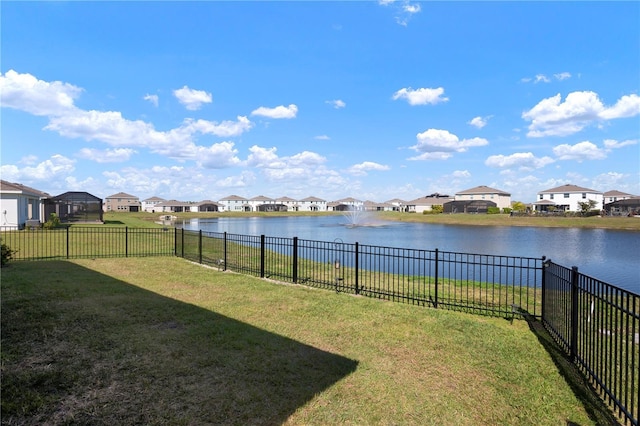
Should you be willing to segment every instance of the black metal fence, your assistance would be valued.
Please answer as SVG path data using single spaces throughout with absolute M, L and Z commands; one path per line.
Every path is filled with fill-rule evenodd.
M 543 258 L 531 258 L 374 246 L 343 242 L 338 239 L 332 242 L 261 236 L 255 236 L 161 228 L 73 227 L 56 230 L 1 231 L 2 242 L 16 250 L 15 260 L 175 255 L 224 270 L 398 302 L 508 317 L 524 314 L 539 318 L 552 336 L 602 396 L 628 424 L 638 426 L 640 411 L 640 296 L 582 274 L 575 268 L 566 268 Z
M 545 271 L 542 320 L 545 327 L 578 367 L 605 401 L 614 407 L 618 414 L 631 424 L 638 425 L 640 412 L 640 296 L 578 272 L 578 267 L 569 268 L 547 261 L 543 265 Z

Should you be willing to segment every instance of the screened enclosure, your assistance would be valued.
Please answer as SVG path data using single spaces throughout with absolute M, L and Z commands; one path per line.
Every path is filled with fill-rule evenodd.
M 67 192 L 60 195 L 45 200 L 45 221 L 49 218 L 51 213 L 57 214 L 61 222 L 65 223 L 84 222 L 103 222 L 102 199 L 85 192 Z

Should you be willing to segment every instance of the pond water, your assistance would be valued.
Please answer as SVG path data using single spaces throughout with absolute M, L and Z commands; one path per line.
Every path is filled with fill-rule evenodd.
M 383 222 L 363 217 L 335 216 L 302 216 L 193 219 L 175 222 L 176 226 L 185 229 L 248 235 L 264 235 L 272 237 L 287 237 L 330 242 L 338 239 L 345 243 L 356 243 L 380 246 L 446 251 L 467 253 L 530 257 L 546 257 L 559 264 L 568 267 L 577 266 L 580 272 L 609 283 L 640 294 L 640 232 L 598 229 L 516 227 L 442 225 L 438 224 Z

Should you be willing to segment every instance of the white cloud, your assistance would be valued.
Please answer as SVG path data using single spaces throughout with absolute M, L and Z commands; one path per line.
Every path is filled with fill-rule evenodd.
M 573 145 L 565 144 L 559 145 L 553 148 L 553 152 L 557 156 L 559 160 L 574 160 L 580 162 L 587 160 L 598 160 L 605 159 L 607 155 L 606 151 L 599 148 L 594 144 L 588 141 L 584 141 Z
M 101 150 L 98 149 L 82 148 L 78 154 L 78 157 L 100 163 L 106 163 L 125 162 L 137 151 L 129 148 L 121 148 Z
M 624 96 L 612 107 L 606 108 L 595 93 L 590 91 L 570 92 L 563 103 L 560 94 L 542 100 L 530 110 L 523 113 L 522 118 L 530 122 L 528 137 L 563 136 L 577 133 L 594 121 L 630 117 L 640 114 L 640 96 L 634 94 Z
M 388 166 L 373 162 L 366 161 L 359 164 L 356 164 L 348 168 L 348 173 L 357 176 L 366 176 L 368 171 L 386 171 L 391 168 Z
M 48 182 L 59 179 L 71 173 L 75 170 L 75 160 L 70 159 L 61 155 L 57 154 L 48 159 L 41 162 L 33 166 L 19 168 L 14 165 L 2 165 L 0 168 L 0 173 L 3 179 L 10 181 L 28 182 L 33 181 Z
M 339 99 L 335 100 L 333 100 L 327 101 L 325 102 L 331 105 L 336 109 L 340 109 L 346 107 L 346 103 L 343 101 Z
M 281 105 L 274 108 L 260 107 L 251 112 L 251 115 L 255 115 L 262 116 L 275 119 L 288 119 L 295 118 L 298 112 L 298 108 L 295 104 L 291 104 L 287 107 Z
M 638 140 L 632 140 L 618 141 L 610 139 L 606 139 L 608 140 L 604 140 L 604 144 L 605 148 L 610 149 L 616 149 L 621 148 L 627 146 L 636 145 L 638 142 Z
M 244 132 L 248 131 L 253 127 L 253 123 L 245 116 L 238 116 L 236 121 L 224 121 L 219 123 L 214 121 L 202 120 L 203 119 L 193 120 L 187 119 L 183 125 L 183 129 L 188 129 L 189 132 L 198 132 L 204 134 L 212 134 L 219 137 L 231 137 L 238 136 Z
M 411 106 L 417 105 L 436 104 L 450 100 L 442 96 L 445 90 L 441 87 L 438 88 L 421 88 L 414 90 L 410 88 L 403 88 L 395 92 L 392 97 L 393 100 L 406 99 Z
M 314 139 L 319 140 L 330 140 L 330 137 L 326 135 L 317 135 L 319 136 L 315 136 Z
M 563 73 L 558 73 L 554 74 L 554 78 L 560 81 L 571 78 L 572 75 L 568 72 L 561 72 Z
M 483 138 L 460 139 L 455 135 L 445 130 L 435 129 L 429 129 L 424 132 L 417 134 L 418 143 L 410 148 L 420 153 L 418 157 L 410 158 L 415 160 L 436 159 L 445 159 L 450 158 L 452 153 L 457 152 L 465 152 L 471 147 L 486 146 L 489 142 Z
M 30 74 L 20 74 L 13 70 L 9 70 L 4 75 L 0 75 L 0 106 L 24 111 L 37 116 L 57 116 L 69 113 L 75 110 L 74 99 L 78 99 L 82 89 L 67 83 L 63 83 L 59 81 L 48 82 L 39 80 Z
M 546 83 L 550 82 L 550 79 L 544 75 L 542 74 L 537 74 L 534 79 L 534 83 L 538 83 L 541 82 Z
M 468 124 L 477 128 L 480 129 L 486 126 L 488 121 L 489 117 L 483 117 L 477 116 L 468 122 Z
M 185 85 L 183 88 L 174 90 L 173 93 L 180 103 L 185 106 L 186 109 L 191 110 L 197 110 L 201 108 L 202 104 L 208 103 L 212 103 L 212 95 L 204 91 L 191 89 Z
M 488 167 L 501 168 L 516 168 L 524 171 L 528 171 L 541 168 L 555 161 L 549 157 L 536 158 L 534 154 L 530 152 L 525 153 L 515 153 L 509 156 L 499 155 L 493 155 L 488 157 L 485 162 Z
M 156 107 L 157 107 L 159 102 L 159 98 L 157 95 L 153 95 L 147 94 L 142 98 L 147 101 L 148 101 L 154 105 Z

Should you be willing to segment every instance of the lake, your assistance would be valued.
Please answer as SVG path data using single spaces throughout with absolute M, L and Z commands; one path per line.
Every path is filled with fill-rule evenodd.
M 345 243 L 356 243 L 378 246 L 448 251 L 466 253 L 530 257 L 546 257 L 558 264 L 568 267 L 577 266 L 580 272 L 609 283 L 640 294 L 640 232 L 599 229 L 475 226 L 446 225 L 417 223 L 383 222 L 362 216 L 333 215 L 329 216 L 304 216 L 189 219 L 175 222 L 176 226 L 185 229 L 248 235 L 264 235 L 272 237 L 296 237 L 309 240 L 330 241 L 340 240 Z M 365 226 L 351 226 L 355 223 Z

